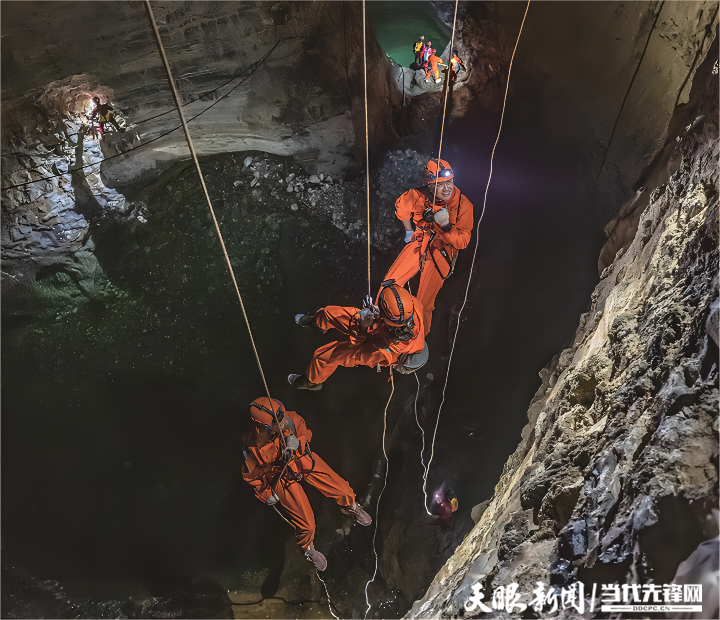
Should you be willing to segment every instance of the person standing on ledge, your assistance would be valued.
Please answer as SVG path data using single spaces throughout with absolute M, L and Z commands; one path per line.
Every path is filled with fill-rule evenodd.
M 422 174 L 421 187 L 409 190 L 400 196 L 396 202 L 396 217 L 404 224 L 406 245 L 385 276 L 386 280 L 392 279 L 401 286 L 416 274 L 421 273 L 417 294 L 417 298 L 424 309 L 423 321 L 425 337 L 429 333 L 436 297 L 445 280 L 452 274 L 458 252 L 470 243 L 473 225 L 473 205 L 454 184 L 454 172 L 446 160 L 429 160 Z
M 463 62 L 459 57 L 456 50 L 453 50 L 453 55 L 449 62 L 451 73 L 451 81 L 455 82 L 458 74 L 460 70 L 467 71 L 467 70 Z
M 413 50 L 415 58 L 414 62 L 420 65 L 423 63 L 422 59 L 425 49 L 424 36 L 420 36 L 418 41 L 415 42 L 413 46 Z
M 372 519 L 355 500 L 355 495 L 351 487 L 315 453 L 310 448 L 312 433 L 307 427 L 303 418 L 293 411 L 286 411 L 280 401 L 261 396 L 250 404 L 250 416 L 255 427 L 242 438 L 244 462 L 242 473 L 243 479 L 252 486 L 258 499 L 269 505 L 281 504 L 295 530 L 297 542 L 307 558 L 321 572 L 327 567 L 327 561 L 323 554 L 314 548 L 315 518 L 306 494 L 300 483 L 303 479 L 326 496 L 336 500 L 342 514 L 351 515 L 358 525 L 367 526 L 372 523 Z M 281 432 L 284 439 L 282 444 L 280 438 Z
M 100 98 L 96 96 L 92 98 L 96 106 L 92 112 L 89 120 L 95 120 L 97 116 L 101 133 L 105 134 L 105 124 L 109 122 L 111 124 L 115 127 L 116 131 L 122 132 L 126 130 L 120 127 L 114 117 L 114 109 L 107 100 L 104 104 L 100 104 Z

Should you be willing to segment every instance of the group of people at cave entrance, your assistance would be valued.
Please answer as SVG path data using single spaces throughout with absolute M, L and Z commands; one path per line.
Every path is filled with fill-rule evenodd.
M 404 374 L 415 371 L 427 360 L 428 352 L 425 339 L 430 330 L 436 297 L 445 280 L 452 274 L 458 252 L 470 243 L 473 225 L 473 205 L 455 185 L 453 169 L 446 160 L 436 159 L 428 162 L 423 171 L 419 186 L 402 194 L 396 202 L 395 211 L 404 228 L 404 247 L 381 283 L 375 302 L 368 296 L 363 300 L 362 307 L 326 306 L 312 313 L 295 315 L 295 321 L 300 327 L 314 329 L 321 335 L 334 328 L 343 337 L 317 348 L 304 374 L 290 374 L 287 381 L 296 389 L 318 391 L 339 366 L 393 367 Z M 258 499 L 276 508 L 295 528 L 297 542 L 309 560 L 320 572 L 328 566 L 324 555 L 314 547 L 315 522 L 312 508 L 299 481 L 303 480 L 337 502 L 342 513 L 351 516 L 359 525 L 368 526 L 373 521 L 357 501 L 350 485 L 325 463 L 310 447 L 311 433 L 302 417 L 293 411 L 288 411 L 280 401 L 263 396 L 250 403 L 250 414 L 253 427 L 243 438 L 243 477 L 253 488 Z M 448 513 L 457 509 L 457 500 L 449 494 L 442 502 L 446 503 L 438 514 Z M 418 272 L 420 276 L 417 293 L 413 296 L 404 286 Z
M 418 41 L 413 43 L 414 63 L 409 67 L 418 70 L 423 70 L 425 73 L 425 82 L 427 83 L 434 76 L 435 83 L 441 82 L 439 66 L 447 67 L 440 57 L 436 55 L 436 49 L 432 48 L 432 41 L 424 42 L 424 36 L 420 36 Z M 452 50 L 452 56 L 449 61 L 450 67 L 450 76 L 451 82 L 455 82 L 459 71 L 465 71 L 466 68 L 463 62 L 459 57 L 456 50 Z

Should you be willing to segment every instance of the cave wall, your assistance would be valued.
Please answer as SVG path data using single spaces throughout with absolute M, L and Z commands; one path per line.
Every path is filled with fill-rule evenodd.
M 296 156 L 315 172 L 336 173 L 363 164 L 364 143 L 357 145 L 353 127 L 361 120 L 364 137 L 363 94 L 362 18 L 359 3 L 315 2 L 306 3 L 166 2 L 152 7 L 178 88 L 185 103 L 237 76 L 242 77 L 280 41 L 279 45 L 247 82 L 190 126 L 199 156 L 235 151 L 254 150 Z M 3 146 L 32 147 L 32 142 L 48 144 L 52 137 L 37 135 L 37 128 L 17 118 L 18 108 L 36 107 L 44 116 L 76 110 L 81 100 L 97 93 L 109 97 L 131 125 L 175 107 L 143 3 L 119 2 L 31 2 L 3 6 Z M 129 158 L 109 162 L 104 176 L 126 187 L 155 178 L 164 167 L 161 162 L 188 157 L 183 131 L 177 131 Z M 387 109 L 389 66 L 368 28 L 369 113 L 372 139 L 381 144 L 394 133 Z M 138 127 L 140 142 L 178 126 L 177 114 L 173 113 Z M 236 80 L 209 98 L 184 107 L 186 118 L 192 117 L 237 84 Z
M 718 280 L 718 83 L 716 52 L 705 57 L 695 85 L 697 122 L 686 127 L 673 139 L 676 167 L 650 195 L 631 243 L 616 253 L 592 295 L 589 311 L 582 315 L 572 341 L 540 374 L 542 384 L 531 403 L 519 446 L 507 462 L 491 501 L 476 512 L 477 524 L 441 570 L 422 599 L 415 602 L 408 617 L 463 617 L 472 585 L 480 583 L 489 602 L 493 589 L 516 581 L 521 592 L 532 593 L 538 581 L 563 587 L 575 582 L 594 583 L 670 583 L 678 567 L 702 541 L 717 535 L 717 524 L 711 515 L 718 502 Z M 655 176 L 660 179 L 669 162 L 658 160 Z M 582 616 L 572 609 L 561 612 L 560 618 Z
M 174 103 L 143 3 L 123 2 L 26 2 L 3 4 L 2 138 L 3 188 L 64 173 L 59 177 L 3 191 L 3 271 L 13 287 L 59 271 L 68 275 L 85 295 L 94 295 L 105 276 L 96 258 L 92 227 L 100 220 L 136 213 L 143 221 L 142 207 L 130 198 L 166 174 L 174 174 L 188 163 L 189 153 L 181 128 Z M 263 152 L 293 158 L 308 175 L 334 175 L 336 179 L 360 176 L 365 162 L 365 107 L 361 4 L 357 3 L 320 2 L 169 2 L 152 5 L 188 120 L 214 105 L 188 126 L 199 158 L 237 151 Z M 389 85 L 389 64 L 367 26 L 367 42 L 369 139 L 374 151 L 381 150 L 394 139 L 399 94 Z M 109 98 L 123 119 L 127 132 L 106 134 L 102 141 L 91 140 L 83 126 L 84 105 L 94 94 Z M 339 219 L 355 217 L 351 206 Z M 73 172 L 79 165 L 98 165 Z M 217 92 L 202 98 L 202 94 L 221 87 Z M 149 147 L 138 146 L 157 138 Z
M 653 1 L 624 3 L 598 1 L 573 5 L 572 11 L 564 2 L 531 2 L 518 48 L 509 95 L 511 101 L 521 99 L 525 105 L 543 109 L 548 143 L 563 143 L 577 154 L 578 166 L 577 184 L 586 194 L 586 208 L 593 208 L 606 226 L 608 243 L 598 259 L 598 274 L 610 264 L 617 250 L 628 245 L 634 236 L 639 216 L 648 204 L 648 196 L 665 178 L 648 176 L 651 166 L 682 127 L 673 123 L 676 111 L 690 104 L 691 87 L 702 60 L 716 43 L 718 5 L 712 2 Z M 510 56 L 522 21 L 526 2 L 472 3 L 460 3 L 456 47 L 471 68 L 465 87 L 454 93 L 453 114 L 461 117 L 472 102 L 481 102 L 486 110 L 496 110 L 501 104 Z M 429 96 L 413 99 L 413 123 L 428 114 Z M 450 2 L 438 2 L 441 14 L 452 17 Z M 677 167 L 676 159 L 669 166 Z

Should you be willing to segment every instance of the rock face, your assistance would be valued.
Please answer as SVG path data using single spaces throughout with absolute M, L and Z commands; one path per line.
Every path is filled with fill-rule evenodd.
M 100 276 L 94 256 L 91 229 L 98 219 L 133 208 L 124 199 L 189 157 L 187 146 L 144 6 L 117 2 L 100 5 L 69 3 L 32 3 L 3 8 L 3 187 L 21 186 L 3 193 L 3 270 L 17 282 L 28 283 L 56 272 L 65 273 L 91 294 L 94 288 L 86 283 Z M 364 160 L 365 114 L 362 47 L 351 43 L 362 39 L 362 16 L 357 5 L 330 2 L 324 9 L 304 3 L 219 3 L 169 3 L 153 8 L 184 107 L 196 151 L 200 157 L 238 151 L 260 151 L 293 158 L 308 176 L 354 177 L 361 171 Z M 394 138 L 393 108 L 401 94 L 389 87 L 389 63 L 368 31 L 368 103 L 370 143 L 378 150 Z M 87 128 L 90 99 L 96 94 L 111 101 L 128 131 L 107 134 L 100 144 Z M 93 24 L 93 37 L 70 37 L 77 20 Z M 42 177 L 50 180 L 23 186 Z
M 475 584 L 481 584 L 488 606 L 494 589 L 516 582 L 526 605 L 538 582 L 560 588 L 583 582 L 588 595 L 593 583 L 671 583 L 678 566 L 704 540 L 718 534 L 710 516 L 718 500 L 717 404 L 718 400 L 718 184 L 717 71 L 710 71 L 717 56 L 706 58 L 701 83 L 692 86 L 704 103 L 694 112 L 703 117 L 674 140 L 679 166 L 650 195 L 632 242 L 617 253 L 592 295 L 590 310 L 583 315 L 571 343 L 540 373 L 543 383 L 532 402 L 520 445 L 507 462 L 493 498 L 474 528 L 439 573 L 423 598 L 414 604 L 409 617 L 454 617 L 466 615 L 464 606 Z M 560 617 L 591 617 L 571 608 L 562 610 Z M 521 617 L 517 607 L 509 616 Z M 542 618 L 542 607 L 534 610 Z

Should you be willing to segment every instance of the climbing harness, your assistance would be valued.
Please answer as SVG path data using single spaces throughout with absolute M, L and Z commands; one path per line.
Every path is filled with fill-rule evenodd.
M 365 595 L 367 607 L 364 616 L 365 619 L 371 608 L 368 595 L 368 588 L 370 583 L 373 582 L 377 574 L 379 560 L 376 549 L 375 543 L 378 527 L 378 523 L 379 507 L 381 498 L 386 486 L 389 467 L 389 462 L 385 445 L 385 440 L 387 428 L 387 411 L 394 392 L 394 381 L 391 366 L 390 371 L 391 392 L 384 410 L 383 423 L 382 445 L 384 458 L 386 463 L 384 481 L 377 501 L 376 508 L 375 527 L 373 533 L 372 544 L 373 552 L 375 556 L 375 568 L 371 579 L 366 583 L 365 590 Z
M 461 316 L 467 302 L 479 241 L 478 235 L 479 227 L 485 212 L 489 187 L 492 177 L 494 156 L 502 128 L 513 62 L 530 4 L 530 0 L 528 0 L 510 62 L 499 127 L 495 142 L 491 153 L 489 177 L 486 186 L 481 214 L 476 226 L 476 242 L 464 299 L 459 311 L 450 353 L 445 381 L 442 394 L 442 399 L 439 408 L 431 445 L 431 455 L 426 468 L 423 483 L 423 491 L 425 495 L 425 508 L 428 514 L 431 514 L 427 507 L 427 479 L 434 454 L 434 446 L 441 413 L 445 398 L 445 394 L 454 350 L 461 321 Z

